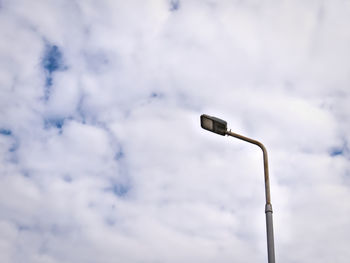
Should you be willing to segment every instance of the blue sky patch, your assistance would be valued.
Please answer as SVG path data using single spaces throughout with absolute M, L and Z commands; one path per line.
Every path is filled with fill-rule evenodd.
M 340 155 L 343 155 L 343 149 L 335 148 L 337 149 L 333 149 L 330 154 L 332 157 Z
M 113 193 L 117 196 L 121 197 L 126 195 L 129 191 L 129 186 L 122 184 L 114 184 L 112 190 L 113 188 Z
M 17 140 L 11 145 L 10 149 L 9 147 L 9 152 L 14 152 L 19 148 L 19 144 Z
M 153 102 L 157 100 L 159 100 L 164 99 L 165 95 L 164 97 L 164 93 L 156 91 L 154 91 L 150 93 L 148 97 L 148 103 Z
M 115 155 L 114 159 L 118 161 L 124 158 L 125 155 L 122 149 L 120 149 Z
M 155 98 L 159 96 L 158 93 L 154 92 L 152 92 L 150 96 L 151 98 Z
M 163 94 L 158 92 L 153 92 L 150 94 L 150 98 L 152 99 L 156 99 L 164 97 L 163 96 Z
M 180 7 L 180 1 L 178 0 L 170 0 L 170 11 L 173 11 L 171 12 L 177 11 Z
M 29 171 L 24 170 L 24 171 L 21 172 L 22 176 L 26 177 L 27 178 L 31 177 L 31 175 Z
M 68 183 L 70 183 L 74 180 L 73 179 L 70 175 L 65 175 L 64 177 L 63 175 L 63 180 Z
M 56 71 L 61 70 L 64 68 L 63 61 L 63 57 L 62 53 L 58 47 L 59 46 L 53 45 L 47 45 L 44 57 L 42 61 L 42 65 L 46 71 L 50 74 L 51 74 Z
M 8 129 L 2 129 L 1 127 L 0 132 L 1 135 L 10 136 L 12 135 L 12 131 Z
M 51 87 L 53 84 L 53 73 L 57 71 L 62 71 L 66 69 L 66 66 L 64 65 L 63 54 L 59 47 L 55 45 L 47 44 L 46 47 L 43 59 L 42 60 L 42 66 L 44 69 L 46 73 L 45 87 L 44 94 L 44 98 L 46 101 L 49 99 L 51 91 Z
M 118 197 L 124 197 L 130 190 L 130 186 L 127 184 L 119 183 L 115 183 L 110 187 L 108 187 L 104 189 L 106 192 L 111 192 Z
M 347 141 L 345 140 L 344 139 L 343 144 L 341 147 L 335 147 L 330 150 L 330 156 L 334 157 L 342 155 L 346 155 L 350 152 L 348 147 L 347 145 Z
M 65 121 L 65 118 L 53 118 L 49 119 L 45 119 L 44 121 L 44 124 L 45 128 L 49 128 L 54 127 L 58 129 L 62 129 L 63 126 Z
M 0 135 L 7 136 L 13 141 L 12 145 L 8 149 L 8 151 L 12 153 L 13 152 L 14 152 L 19 148 L 19 144 L 18 140 L 14 137 L 12 131 L 10 129 L 6 129 L 2 128 L 0 130 Z M 15 158 L 12 158 L 12 161 L 15 161 Z
M 19 224 L 16 224 L 18 231 L 31 231 L 32 229 L 32 227 L 28 225 L 17 223 Z

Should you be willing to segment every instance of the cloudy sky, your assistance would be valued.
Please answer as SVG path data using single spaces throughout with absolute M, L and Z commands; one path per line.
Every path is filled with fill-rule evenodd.
M 268 149 L 269 159 L 277 262 L 347 263 L 350 256 L 350 0 L 284 0 L 280 1 L 236 0 L 131 0 L 82 0 L 0 0 L 0 262 L 54 263 L 99 262 L 104 263 L 267 262 L 264 205 L 264 183 L 261 151 L 255 146 L 236 139 L 212 134 L 200 128 L 199 117 L 203 112 L 225 119 L 232 131 L 262 141 Z

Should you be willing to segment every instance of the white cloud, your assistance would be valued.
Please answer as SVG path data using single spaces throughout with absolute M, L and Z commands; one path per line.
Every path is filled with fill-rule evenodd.
M 199 115 L 205 113 L 226 119 L 233 131 L 261 140 L 269 151 L 271 187 L 274 216 L 277 260 L 282 262 L 346 262 L 349 257 L 349 159 L 349 62 L 346 58 L 350 41 L 349 25 L 350 5 L 343 1 L 283 1 L 278 3 L 253 1 L 128 1 L 41 1 L 19 1 L 2 1 L 0 9 L 0 64 L 2 69 L 0 73 L 0 261 L 8 262 L 250 262 L 266 260 L 266 249 L 262 155 L 259 148 L 234 139 L 216 136 L 200 129 Z M 45 69 L 43 60 L 52 65 Z M 47 52 L 54 49 L 57 57 Z

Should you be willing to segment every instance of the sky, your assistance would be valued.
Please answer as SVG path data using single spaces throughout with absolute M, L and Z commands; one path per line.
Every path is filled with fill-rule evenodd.
M 280 1 L 234 0 L 130 0 L 83 0 L 0 0 L 0 262 L 56 263 L 97 262 L 102 263 L 267 262 L 265 219 L 264 209 L 265 201 L 262 154 L 258 147 L 231 137 L 216 135 L 200 128 L 199 116 L 204 113 L 226 120 L 232 131 L 260 141 L 268 148 L 275 237 L 276 262 L 347 263 L 350 257 L 350 32 L 350 0 L 284 0 Z

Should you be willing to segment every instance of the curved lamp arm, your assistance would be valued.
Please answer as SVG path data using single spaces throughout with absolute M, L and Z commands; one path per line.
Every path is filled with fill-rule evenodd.
M 268 160 L 268 156 L 266 148 L 262 143 L 258 141 L 241 135 L 233 132 L 230 130 L 228 131 L 226 131 L 226 135 L 234 137 L 245 141 L 256 145 L 261 148 L 261 149 L 263 153 L 264 171 L 265 187 L 265 192 L 266 204 L 272 205 L 271 204 L 270 186 L 269 179 L 269 175 Z

